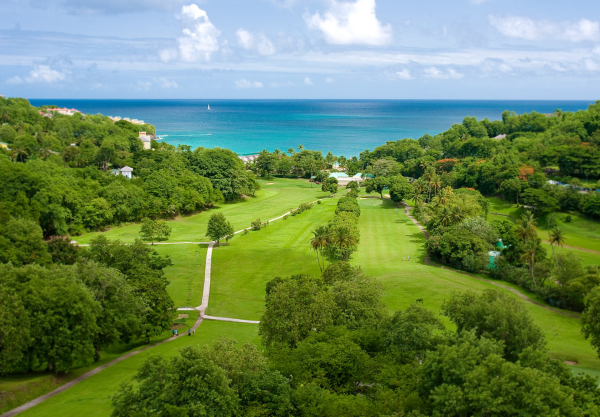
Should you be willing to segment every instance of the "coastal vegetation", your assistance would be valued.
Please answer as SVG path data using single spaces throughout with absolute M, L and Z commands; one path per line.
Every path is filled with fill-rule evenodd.
M 600 414 L 600 395 L 595 377 L 600 375 L 599 248 L 592 234 L 600 229 L 595 211 L 599 193 L 580 184 L 593 184 L 599 175 L 600 102 L 577 114 L 557 112 L 551 115 L 504 113 L 501 121 L 488 122 L 469 117 L 440 135 L 394 141 L 350 159 L 303 148 L 261 153 L 254 162 L 245 164 L 231 150 L 179 147 L 156 142 L 144 150 L 137 133 L 155 129 L 88 115 L 44 117 L 24 100 L 0 98 L 0 114 L 6 114 L 0 135 L 8 147 L 0 151 L 3 190 L 0 194 L 0 366 L 1 411 L 8 410 L 48 391 L 85 371 L 150 342 L 171 340 L 115 364 L 29 410 L 23 415 L 266 415 L 273 416 L 566 415 Z M 207 267 L 213 274 L 206 317 L 243 322 L 197 321 Z M 133 168 L 133 179 L 111 171 L 127 165 Z M 549 175 L 569 181 L 567 186 L 548 183 Z M 190 336 L 167 338 L 177 330 L 190 330 Z M 341 179 L 361 172 L 363 177 Z

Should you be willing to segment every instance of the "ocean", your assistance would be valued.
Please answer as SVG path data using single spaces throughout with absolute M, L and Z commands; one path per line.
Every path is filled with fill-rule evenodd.
M 480 119 L 500 120 L 503 111 L 551 113 L 556 109 L 575 111 L 586 109 L 590 101 L 513 101 L 449 100 L 170 100 L 102 100 L 30 99 L 32 105 L 54 104 L 63 107 L 75 108 L 86 113 L 135 118 L 155 125 L 157 133 L 165 141 L 173 145 L 184 144 L 195 148 L 199 146 L 228 148 L 242 155 L 257 153 L 264 149 L 270 150 L 296 148 L 301 144 L 307 149 L 333 152 L 335 155 L 356 156 L 365 149 L 372 149 L 387 142 L 407 138 L 417 139 L 427 133 L 434 135 L 448 129 L 452 124 L 460 123 L 465 116 L 474 116 Z

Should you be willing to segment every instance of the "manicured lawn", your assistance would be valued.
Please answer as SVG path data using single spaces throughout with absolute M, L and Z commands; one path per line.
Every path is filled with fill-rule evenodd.
M 555 247 L 555 253 L 572 253 L 576 255 L 582 262 L 582 266 L 596 265 L 600 265 L 600 255 L 599 255 L 581 250 L 569 248 L 561 247 Z M 546 249 L 548 258 L 552 257 L 552 250 L 550 244 L 546 243 L 542 243 L 542 246 Z
M 556 218 L 556 224 L 564 230 L 566 238 L 565 245 L 588 249 L 600 252 L 600 223 L 587 218 L 576 212 L 570 213 L 557 213 Z M 490 205 L 488 220 L 499 219 L 503 218 L 491 213 L 496 213 L 511 216 L 515 221 L 519 219 L 524 210 L 522 207 L 517 208 L 515 204 L 507 202 L 496 197 L 488 198 Z M 548 241 L 548 224 L 546 215 L 538 219 L 538 235 L 543 241 Z M 567 216 L 571 216 L 571 221 L 567 222 Z
M 164 256 L 169 255 L 174 265 L 164 269 L 165 273 L 170 283 L 167 289 L 174 302 L 176 307 L 196 307 L 201 304 L 204 280 L 207 245 L 166 245 L 154 247 L 159 254 Z
M 304 202 L 309 202 L 315 199 L 327 196 L 315 185 L 311 189 L 311 184 L 306 180 L 274 178 L 270 180 L 259 180 L 262 189 L 256 193 L 256 197 L 249 197 L 240 202 L 232 204 L 227 204 L 196 214 L 188 216 L 182 216 L 167 223 L 172 229 L 171 237 L 168 242 L 201 242 L 210 240 L 205 236 L 209 216 L 214 212 L 222 211 L 237 231 L 250 226 L 250 222 L 258 218 L 264 221 L 277 217 Z M 125 242 L 132 242 L 139 237 L 140 224 L 128 224 L 120 227 L 116 227 L 106 232 L 94 232 L 72 238 L 80 243 L 89 243 L 91 239 L 101 234 L 110 239 L 119 239 Z
M 212 342 L 220 336 L 225 336 L 240 341 L 247 341 L 259 345 L 260 341 L 257 334 L 258 326 L 250 324 L 204 321 L 196 331 L 195 336 L 179 336 L 177 340 L 140 353 L 108 368 L 48 400 L 21 414 L 22 416 L 57 417 L 105 417 L 111 414 L 111 398 L 122 383 L 129 381 L 144 361 L 152 355 L 174 356 L 180 348 L 191 345 L 198 345 L 203 346 Z
M 100 361 L 73 369 L 67 375 L 57 375 L 45 372 L 36 372 L 24 374 L 11 375 L 0 377 L 0 392 L 4 392 L 0 399 L 0 413 L 10 410 L 38 397 L 45 394 L 101 365 L 105 364 L 119 357 L 128 352 L 136 350 L 146 345 L 144 342 L 137 341 L 127 344 L 123 344 L 110 347 L 101 352 L 101 357 Z M 179 329 L 180 333 L 184 332 L 196 322 L 198 315 L 197 311 L 185 312 L 188 316 L 183 327 Z M 169 330 L 157 336 L 151 338 L 151 344 L 167 339 L 171 337 L 171 331 Z
M 315 204 L 313 208 L 296 216 L 289 216 L 287 220 L 281 219 L 258 231 L 251 231 L 246 235 L 237 235 L 228 245 L 213 249 L 212 272 L 210 299 L 207 315 L 252 320 L 259 320 L 264 310 L 265 283 L 276 276 L 287 276 L 295 274 L 309 274 L 319 276 L 320 272 L 314 251 L 310 250 L 309 241 L 313 231 L 318 225 L 325 224 L 332 219 L 338 198 L 324 199 L 321 204 Z
M 438 312 L 443 301 L 449 297 L 452 291 L 463 291 L 467 290 L 480 291 L 486 288 L 498 288 L 492 285 L 458 273 L 426 265 L 422 246 L 425 239 L 422 233 L 403 212 L 403 208 L 396 213 L 396 207 L 390 200 L 359 200 L 362 212 L 359 224 L 361 232 L 361 243 L 359 249 L 353 256 L 353 263 L 361 266 L 364 272 L 381 280 L 385 286 L 384 300 L 391 310 L 403 309 L 418 299 L 422 299 L 425 306 Z M 537 323 L 544 331 L 548 340 L 550 355 L 556 358 L 578 361 L 582 369 L 592 369 L 600 371 L 600 361 L 588 342 L 581 336 L 579 320 L 563 316 L 527 302 L 522 301 Z M 402 256 L 411 256 L 411 261 L 403 261 Z

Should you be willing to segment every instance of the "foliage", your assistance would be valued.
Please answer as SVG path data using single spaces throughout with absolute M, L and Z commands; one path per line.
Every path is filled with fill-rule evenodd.
M 51 258 L 49 254 L 47 245 L 43 240 L 42 230 L 33 220 L 11 218 L 6 222 L 0 223 L 0 262 L 6 263 L 10 262 L 17 266 L 35 263 L 44 265 L 50 262 Z
M 216 213 L 212 213 L 209 219 L 207 229 L 206 235 L 212 240 L 217 242 L 218 244 L 220 240 L 229 236 L 233 236 L 234 231 L 233 227 L 229 221 L 228 222 L 223 213 L 220 212 Z
M 545 341 L 541 329 L 534 324 L 533 320 L 521 302 L 506 293 L 495 290 L 486 290 L 480 295 L 470 292 L 459 294 L 453 294 L 451 298 L 443 304 L 442 311 L 457 327 L 457 331 L 473 331 L 477 337 L 495 340 L 501 343 L 504 358 L 510 361 L 516 361 L 523 350 L 529 347 L 539 350 L 545 350 Z
M 397 202 L 404 201 L 412 195 L 413 189 L 409 182 L 406 178 L 401 175 L 397 175 L 388 178 L 388 186 L 390 193 L 390 197 L 393 201 Z
M 591 343 L 598 353 L 599 358 L 600 356 L 600 287 L 597 286 L 585 297 L 585 308 L 581 316 L 582 328 L 582 332 L 586 338 L 591 339 Z
M 79 260 L 79 247 L 71 243 L 71 236 L 52 236 L 48 242 L 47 241 L 48 251 L 52 258 L 52 263 L 58 263 L 67 265 L 71 265 L 75 263 Z
M 384 177 L 376 177 L 374 178 L 369 178 L 365 180 L 362 184 L 365 188 L 366 193 L 371 194 L 369 193 L 375 192 L 379 193 L 381 198 L 383 198 L 383 190 L 388 187 L 389 183 L 388 179 Z
M 262 221 L 259 219 L 257 219 L 251 222 L 251 228 L 256 231 L 261 229 L 262 227 Z
M 323 192 L 328 192 L 332 194 L 336 193 L 338 189 L 338 182 L 337 178 L 333 177 L 329 177 L 323 181 L 322 186 L 321 188 Z
M 140 235 L 143 241 L 150 241 L 153 245 L 155 240 L 160 241 L 167 240 L 171 233 L 171 229 L 165 221 L 157 221 L 148 218 L 144 220 L 140 229 Z

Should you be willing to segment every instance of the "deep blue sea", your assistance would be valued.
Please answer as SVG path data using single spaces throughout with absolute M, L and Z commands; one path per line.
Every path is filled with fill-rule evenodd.
M 256 153 L 264 149 L 271 151 L 278 149 L 285 151 L 290 147 L 297 148 L 299 144 L 310 150 L 332 151 L 335 155 L 354 156 L 366 149 L 372 149 L 386 142 L 406 138 L 418 138 L 427 133 L 434 135 L 447 129 L 467 116 L 474 116 L 481 119 L 499 120 L 504 109 L 521 113 L 535 111 L 548 114 L 558 108 L 567 111 L 584 110 L 591 102 L 585 101 L 489 101 L 467 100 L 90 100 L 30 99 L 31 105 L 53 104 L 77 109 L 83 112 L 141 119 L 156 126 L 157 133 L 168 143 L 190 145 L 194 148 L 199 146 L 228 148 L 240 154 Z

